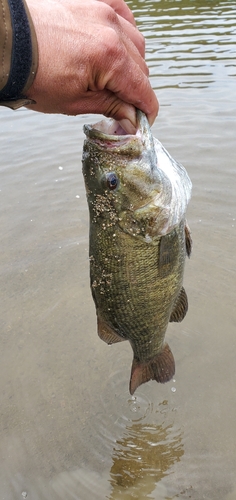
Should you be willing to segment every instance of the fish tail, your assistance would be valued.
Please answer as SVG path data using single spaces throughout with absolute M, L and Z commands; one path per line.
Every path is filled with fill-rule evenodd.
M 166 342 L 163 347 L 162 351 L 156 355 L 156 356 L 145 362 L 141 362 L 134 358 L 131 371 L 130 386 L 129 385 L 130 394 L 133 395 L 136 389 L 142 384 L 151 380 L 156 380 L 157 382 L 164 383 L 170 380 L 174 376 L 175 372 L 175 363 L 173 355 L 170 348 Z

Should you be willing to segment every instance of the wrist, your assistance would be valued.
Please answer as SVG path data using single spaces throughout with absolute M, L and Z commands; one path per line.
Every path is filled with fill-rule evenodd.
M 10 30 L 6 31 L 6 38 L 11 36 L 11 42 L 3 55 L 5 56 L 9 63 L 9 70 L 4 87 L 0 91 L 0 104 L 15 109 L 19 107 L 30 103 L 26 96 L 26 92 L 33 82 L 37 69 L 38 56 L 37 43 L 35 31 L 28 7 L 24 0 L 7 0 L 6 7 L 7 13 L 10 18 Z

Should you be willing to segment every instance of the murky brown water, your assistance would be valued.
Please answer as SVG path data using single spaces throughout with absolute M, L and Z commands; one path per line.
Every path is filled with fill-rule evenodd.
M 175 380 L 163 386 L 151 382 L 138 389 L 134 398 L 127 393 L 132 355 L 130 346 L 125 343 L 108 347 L 97 337 L 95 312 L 89 288 L 88 243 L 88 212 L 81 170 L 82 124 L 94 121 L 94 117 L 45 116 L 22 110 L 15 112 L 0 108 L 0 219 L 1 225 L 0 294 L 1 326 L 0 381 L 0 500 L 57 500 L 128 500 L 133 499 L 173 500 L 182 499 L 235 500 L 236 496 L 236 367 L 235 312 L 236 278 L 235 238 L 236 224 L 236 98 L 236 3 L 228 0 L 198 0 L 152 1 L 129 2 L 147 39 L 147 56 L 152 82 L 160 101 L 160 114 L 152 130 L 174 157 L 185 165 L 193 182 L 193 196 L 189 207 L 188 218 L 194 241 L 193 256 L 186 266 L 185 283 L 190 305 L 188 315 L 182 324 L 170 324 L 167 336 L 175 357 L 177 367 Z

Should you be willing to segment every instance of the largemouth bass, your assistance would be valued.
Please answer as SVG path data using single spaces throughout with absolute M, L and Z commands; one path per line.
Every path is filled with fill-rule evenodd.
M 164 342 L 165 335 L 169 321 L 182 321 L 187 311 L 188 305 L 187 296 L 182 286 L 185 258 L 191 251 L 191 237 L 185 218 L 186 210 L 191 194 L 191 182 L 184 167 L 173 159 L 158 140 L 153 137 L 146 117 L 141 111 L 137 111 L 138 128 L 135 135 L 127 135 L 117 122 L 111 119 L 105 119 L 92 126 L 83 126 L 86 136 L 83 152 L 83 170 L 90 216 L 90 274 L 92 295 L 96 306 L 98 334 L 108 345 L 129 339 L 134 355 L 129 386 L 131 395 L 142 384 L 152 379 L 162 383 L 169 381 L 175 373 L 175 365 L 174 358 L 168 344 Z

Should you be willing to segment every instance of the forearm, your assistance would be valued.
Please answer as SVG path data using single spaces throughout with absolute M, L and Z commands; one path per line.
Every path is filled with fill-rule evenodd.
M 14 109 L 24 105 L 32 103 L 32 100 L 27 99 L 26 94 L 32 83 L 36 74 L 38 57 L 37 42 L 34 28 L 28 8 L 24 0 L 1 0 L 0 5 L 0 105 L 4 105 Z

